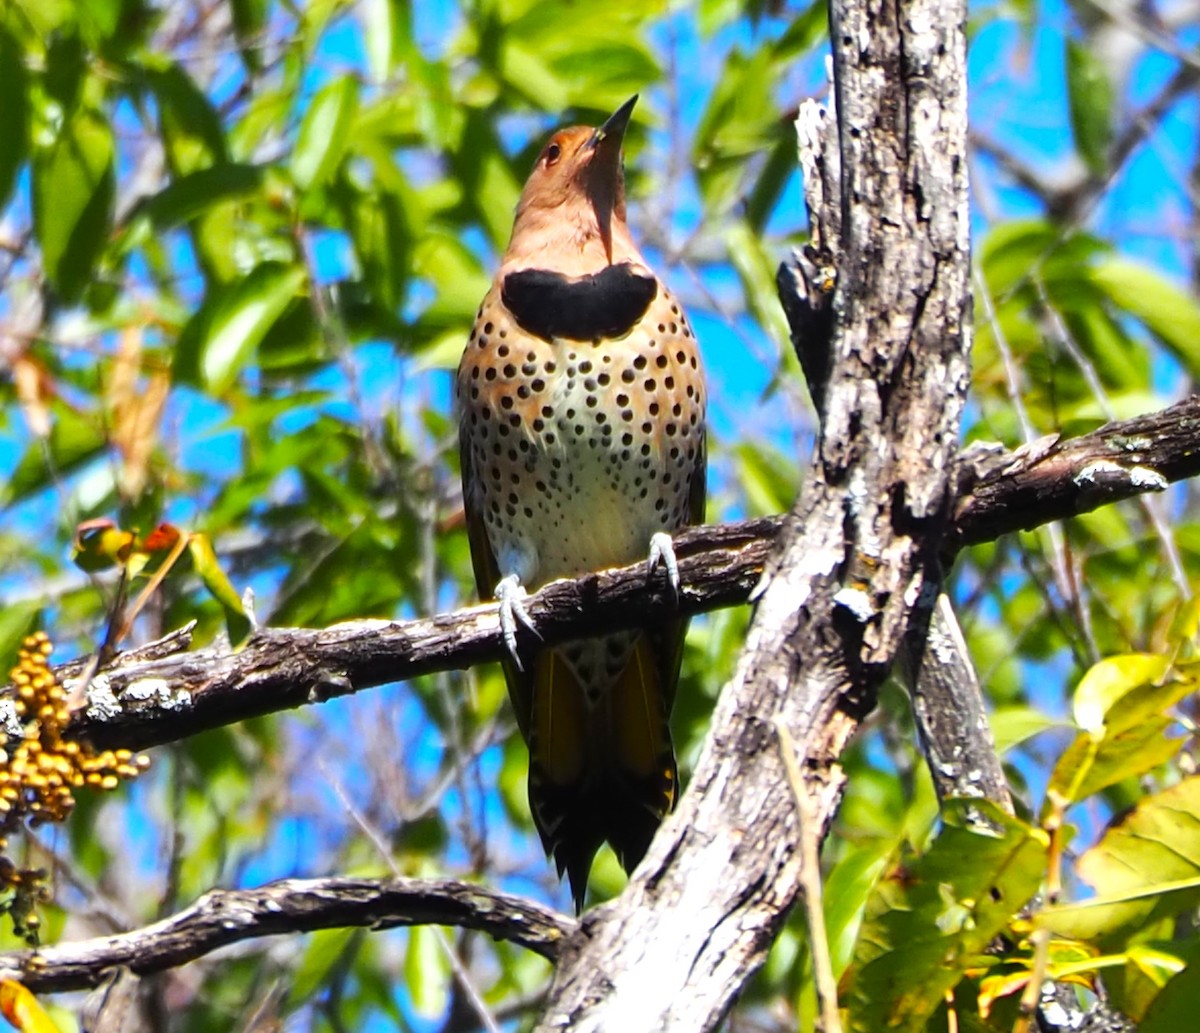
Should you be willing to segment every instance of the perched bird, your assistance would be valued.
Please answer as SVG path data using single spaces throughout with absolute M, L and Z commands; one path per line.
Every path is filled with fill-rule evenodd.
M 550 580 L 633 562 L 649 553 L 650 568 L 661 565 L 679 589 L 670 533 L 703 517 L 706 472 L 705 389 L 697 343 L 682 309 L 644 260 L 627 228 L 621 145 L 636 95 L 597 129 L 576 126 L 555 132 L 542 150 L 519 199 L 510 244 L 478 314 L 456 377 L 463 489 L 474 571 L 481 596 L 498 598 L 510 653 L 505 673 L 519 728 L 530 750 L 529 793 L 531 809 L 546 852 L 569 877 L 577 909 L 581 909 L 593 856 L 607 840 L 625 869 L 632 872 L 677 797 L 677 770 L 668 724 L 687 621 L 674 619 L 633 630 L 544 648 L 535 640 L 517 650 L 516 621 L 529 622 L 520 598 Z

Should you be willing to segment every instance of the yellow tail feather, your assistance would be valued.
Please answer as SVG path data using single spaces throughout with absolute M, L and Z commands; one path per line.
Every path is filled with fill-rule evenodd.
M 564 658 L 551 649 L 537 656 L 534 669 L 530 731 L 530 803 L 545 849 L 554 856 L 560 873 L 567 871 L 577 907 L 581 908 L 591 863 L 597 850 L 607 839 L 626 871 L 631 871 L 642 858 L 662 818 L 675 804 L 678 777 L 667 720 L 667 702 L 652 639 L 644 634 L 637 639 L 626 664 L 605 691 L 591 694 L 598 704 L 589 708 L 587 695 Z

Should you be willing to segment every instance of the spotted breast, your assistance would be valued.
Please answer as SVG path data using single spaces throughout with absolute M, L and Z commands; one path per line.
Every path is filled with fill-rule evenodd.
M 626 228 L 620 148 L 633 100 L 597 130 L 580 127 L 557 132 L 544 148 L 522 196 L 509 248 L 479 312 L 456 378 L 464 493 L 476 577 L 482 594 L 512 601 L 516 587 L 532 589 L 556 578 L 634 562 L 671 533 L 702 518 L 705 486 L 705 387 L 696 339 L 678 302 L 649 269 Z M 677 774 L 668 724 L 686 622 L 672 619 L 649 627 L 550 647 L 524 646 L 505 667 L 519 727 L 530 748 L 530 803 L 545 848 L 570 879 L 577 906 L 581 907 L 594 853 L 607 840 L 628 871 L 637 864 L 677 794 Z

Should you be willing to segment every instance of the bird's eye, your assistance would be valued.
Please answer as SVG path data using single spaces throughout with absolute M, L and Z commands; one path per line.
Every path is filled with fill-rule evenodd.
M 559 159 L 561 155 L 561 149 L 559 145 L 555 143 L 551 143 L 546 150 L 546 162 L 547 166 L 554 165 Z

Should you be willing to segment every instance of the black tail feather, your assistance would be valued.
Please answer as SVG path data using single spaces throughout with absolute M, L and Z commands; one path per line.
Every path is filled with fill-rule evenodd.
M 596 854 L 605 841 L 609 843 L 626 873 L 632 873 L 645 855 L 664 815 L 658 806 L 666 797 L 660 780 L 629 780 L 612 771 L 607 779 L 587 785 L 555 788 L 540 781 L 531 769 L 530 795 L 536 822 L 546 853 L 554 858 L 560 879 L 565 871 L 569 880 L 577 913 L 582 912 L 590 870 Z

